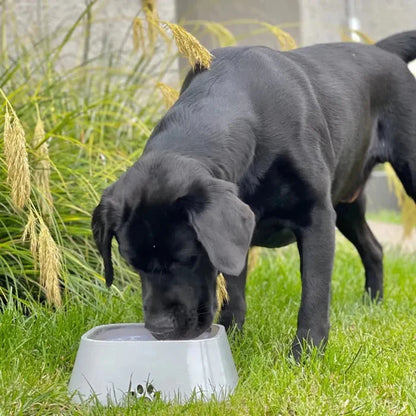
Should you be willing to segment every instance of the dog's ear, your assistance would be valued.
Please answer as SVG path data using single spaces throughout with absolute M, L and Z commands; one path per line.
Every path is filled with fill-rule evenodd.
M 113 205 L 109 199 L 103 196 L 99 204 L 95 209 L 92 216 L 92 221 L 91 225 L 95 242 L 100 253 L 103 258 L 106 284 L 109 288 L 113 281 L 113 271 L 111 247 L 112 239 L 114 236 L 114 227 L 113 223 L 114 217 L 112 213 L 113 211 Z
M 233 184 L 222 180 L 213 179 L 204 184 L 205 201 L 203 206 L 199 205 L 198 209 L 188 209 L 190 221 L 195 230 L 199 240 L 207 252 L 211 262 L 222 273 L 233 275 L 239 275 L 244 267 L 255 224 L 255 215 L 248 206 L 238 198 Z

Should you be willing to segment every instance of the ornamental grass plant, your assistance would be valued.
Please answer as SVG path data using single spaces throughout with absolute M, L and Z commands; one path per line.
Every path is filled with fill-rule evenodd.
M 254 251 L 247 291 L 248 313 L 244 334 L 230 333 L 230 341 L 240 380 L 235 394 L 226 402 L 192 403 L 182 406 L 136 400 L 128 409 L 93 407 L 72 404 L 67 394 L 67 386 L 81 335 L 93 326 L 108 323 L 142 321 L 140 281 L 113 250 L 117 280 L 110 290 L 105 287 L 101 260 L 92 239 L 90 227 L 91 213 L 104 189 L 137 160 L 156 122 L 177 97 L 178 85 L 165 85 L 165 75 L 171 71 L 177 58 L 175 43 L 193 65 L 209 66 L 210 56 L 181 26 L 159 20 L 154 1 L 143 1 L 126 32 L 132 39 L 133 49 L 126 51 L 109 47 L 92 56 L 87 54 L 95 7 L 99 1 L 88 1 L 85 10 L 60 33 L 53 33 L 29 45 L 15 33 L 13 46 L 4 44 L 6 25 L 2 24 L 0 74 L 0 325 L 0 415 L 124 415 L 149 414 L 172 415 L 331 415 L 352 414 L 375 415 L 416 415 L 415 330 L 416 265 L 414 256 L 387 251 L 385 261 L 386 283 L 385 301 L 378 306 L 363 298 L 363 270 L 356 251 L 345 241 L 339 242 L 335 261 L 331 315 L 332 329 L 325 357 L 314 356 L 302 367 L 288 359 L 288 347 L 294 334 L 300 295 L 299 259 L 295 246 L 276 251 Z M 233 21 L 226 24 L 197 21 L 186 25 L 208 31 L 222 47 L 238 42 L 232 31 Z M 62 53 L 77 31 L 83 32 L 81 61 L 66 67 L 59 64 Z M 293 40 L 278 27 L 257 21 L 259 31 L 270 30 L 283 49 L 295 47 Z M 222 285 L 221 299 L 227 295 Z

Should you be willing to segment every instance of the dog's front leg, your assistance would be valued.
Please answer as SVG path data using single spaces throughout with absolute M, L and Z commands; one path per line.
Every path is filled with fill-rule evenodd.
M 235 325 L 241 330 L 245 320 L 246 308 L 245 291 L 247 271 L 247 258 L 245 265 L 239 276 L 224 275 L 226 282 L 228 297 L 228 301 L 225 300 L 220 312 L 219 323 L 227 329 Z
M 304 345 L 311 346 L 324 347 L 327 340 L 329 328 L 329 315 L 330 287 L 335 245 L 335 211 L 329 204 L 325 207 L 315 207 L 312 212 L 310 224 L 297 230 L 297 242 L 300 255 L 302 287 L 301 305 L 299 309 L 297 334 L 292 347 L 292 351 L 296 361 L 300 359 Z

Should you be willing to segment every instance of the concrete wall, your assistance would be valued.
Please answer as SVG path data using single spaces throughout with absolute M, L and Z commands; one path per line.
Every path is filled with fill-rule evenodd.
M 214 0 L 197 1 L 193 0 L 176 0 L 177 22 L 184 22 L 187 29 L 197 36 L 204 46 L 210 49 L 220 46 L 217 38 L 208 32 L 202 27 L 198 27 L 192 23 L 198 20 L 223 23 L 234 35 L 239 45 L 265 45 L 279 50 L 279 43 L 275 35 L 253 21 L 266 22 L 273 25 L 282 25 L 293 37 L 298 44 L 300 40 L 299 17 L 299 6 L 298 1 L 278 0 L 238 0 L 234 1 Z M 181 78 L 188 69 L 187 63 L 180 59 Z
M 278 44 L 274 35 L 269 32 L 258 33 L 259 26 L 254 24 L 228 24 L 239 19 L 259 20 L 284 27 L 288 24 L 287 30 L 301 47 L 317 43 L 336 42 L 341 40 L 341 32 L 348 24 L 348 15 L 352 13 L 355 17 L 361 31 L 375 41 L 391 34 L 402 31 L 416 28 L 416 0 L 257 0 L 238 0 L 234 1 L 212 0 L 199 1 L 191 0 L 176 0 L 177 21 L 192 21 L 199 20 L 223 22 L 228 22 L 227 27 L 237 36 L 238 44 L 245 45 L 261 44 L 278 49 Z M 200 39 L 204 45 L 210 48 L 219 46 L 217 41 L 202 29 L 188 23 L 186 27 Z
M 156 0 L 161 18 L 169 21 L 198 20 L 228 22 L 246 19 L 262 21 L 277 25 L 290 24 L 287 30 L 300 45 L 304 45 L 340 40 L 340 28 L 346 24 L 346 2 L 350 3 L 359 21 L 361 30 L 375 40 L 395 32 L 416 28 L 416 0 L 235 0 Z M 132 20 L 141 10 L 141 0 L 99 0 L 94 6 L 90 17 L 93 24 L 88 47 L 85 46 L 85 31 L 87 27 L 87 19 L 83 19 L 83 24 L 77 29 L 63 51 L 60 63 L 64 66 L 71 66 L 81 62 L 86 57 L 90 59 L 95 57 L 105 50 L 123 50 L 122 56 L 128 58 L 132 50 Z M 53 34 L 53 41 L 56 46 L 91 0 L 0 0 L 1 21 L 5 30 L 9 50 L 13 52 L 11 45 L 16 36 L 24 40 L 26 47 L 38 42 L 49 34 Z M 278 43 L 274 35 L 267 31 L 262 33 L 259 25 L 245 23 L 228 25 L 237 38 L 239 44 L 261 44 L 278 48 Z M 219 45 L 212 37 L 190 24 L 186 27 L 197 35 L 205 45 L 211 48 Z
M 400 210 L 397 199 L 395 195 L 394 191 L 389 188 L 387 176 L 385 172 L 377 170 L 378 171 L 373 171 L 365 187 L 365 191 L 367 198 L 367 203 L 366 207 L 368 212 L 376 212 L 382 210 L 389 210 L 398 211 Z
M 234 22 L 245 19 L 248 20 L 266 22 L 274 25 L 291 24 L 287 31 L 299 42 L 299 6 L 298 1 L 278 0 L 239 0 L 235 1 L 213 0 L 198 1 L 192 0 L 176 0 L 176 8 L 178 21 L 185 20 L 185 21 L 200 20 L 222 22 Z M 239 40 L 238 44 L 251 45 L 261 44 L 277 48 L 278 44 L 276 37 L 272 33 L 265 31 L 262 33 L 254 33 L 250 34 L 251 31 L 258 32 L 261 27 L 253 23 L 242 23 L 240 24 L 228 24 L 226 25 Z M 200 31 L 201 37 L 205 44 L 210 48 L 218 46 L 214 39 Z M 187 26 L 192 29 L 192 25 Z
M 340 40 L 340 27 L 346 23 L 346 0 L 239 0 L 235 1 L 213 0 L 157 0 L 160 17 L 169 21 L 184 20 L 235 21 L 241 19 L 254 19 L 278 25 L 290 23 L 288 30 L 300 45 Z M 5 27 L 9 46 L 16 34 L 28 43 L 37 42 L 49 33 L 55 33 L 55 43 L 62 39 L 65 32 L 82 12 L 91 0 L 0 0 L 1 20 Z M 139 13 L 141 5 L 140 0 L 98 0 L 92 10 L 92 19 L 94 23 L 89 50 L 89 57 L 99 54 L 105 48 L 121 48 L 126 51 L 131 51 L 132 45 L 131 26 L 133 18 Z M 360 23 L 361 30 L 375 40 L 395 32 L 416 28 L 416 0 L 349 0 Z M 259 31 L 259 26 L 252 24 L 237 24 L 229 27 L 239 39 L 239 44 L 263 44 L 277 48 L 276 38 L 270 32 L 247 35 L 250 31 Z M 71 41 L 63 53 L 64 59 L 83 59 L 85 33 L 80 29 L 74 33 Z M 217 46 L 211 37 L 200 32 L 202 41 L 209 47 Z M 187 27 L 192 29 L 192 24 Z
M 375 41 L 391 34 L 405 30 L 416 29 L 416 0 L 354 0 L 349 2 L 358 19 L 360 24 L 360 30 Z M 300 36 L 302 45 L 308 45 L 316 43 L 339 41 L 341 39 L 340 34 L 340 27 L 346 24 L 346 0 L 299 0 L 301 31 Z
M 90 15 L 84 17 L 60 55 L 59 65 L 64 69 L 73 67 L 82 63 L 86 59 L 93 59 L 104 53 L 117 52 L 118 66 L 126 65 L 132 67 L 138 58 L 139 52 L 133 52 L 133 43 L 132 26 L 133 20 L 141 11 L 141 0 L 99 0 L 93 5 Z M 12 57 L 20 54 L 16 52 L 15 41 L 16 37 L 29 50 L 34 45 L 49 37 L 50 45 L 44 44 L 49 50 L 59 45 L 70 28 L 87 7 L 91 0 L 0 0 L 0 17 L 6 36 L 7 48 Z M 169 21 L 175 21 L 175 5 L 174 0 L 158 1 L 159 16 L 163 19 Z M 161 40 L 155 59 L 161 59 L 166 51 L 166 44 Z M 172 80 L 177 83 L 177 64 L 171 75 Z M 88 25 L 90 19 L 89 43 L 86 45 Z

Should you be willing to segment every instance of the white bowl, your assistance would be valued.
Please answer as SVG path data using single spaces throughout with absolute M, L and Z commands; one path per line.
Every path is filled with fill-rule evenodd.
M 69 385 L 69 390 L 75 403 L 91 400 L 93 402 L 97 400 L 104 405 L 111 403 L 122 405 L 133 397 L 144 397 L 150 400 L 158 396 L 165 401 L 176 400 L 182 404 L 192 398 L 208 400 L 214 396 L 218 400 L 223 400 L 233 391 L 238 381 L 238 377 L 224 327 L 220 325 L 212 325 L 210 329 L 197 338 L 189 340 L 156 340 L 142 324 L 113 324 L 98 326 L 85 333 L 81 339 Z

